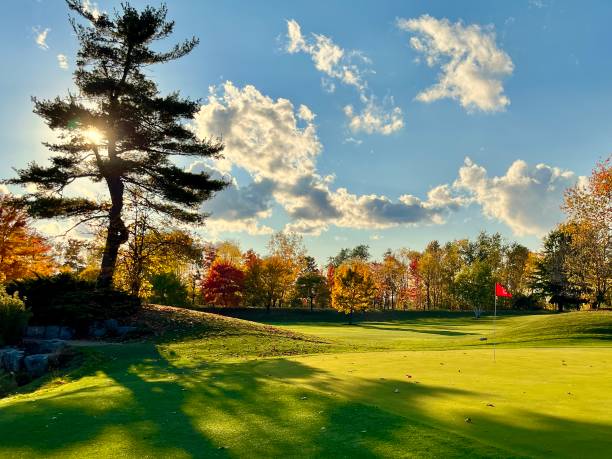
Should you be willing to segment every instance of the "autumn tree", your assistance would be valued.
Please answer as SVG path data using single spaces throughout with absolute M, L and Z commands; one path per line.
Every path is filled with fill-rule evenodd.
M 26 194 L 23 200 L 32 216 L 43 218 L 76 218 L 80 221 L 103 219 L 106 223 L 105 243 L 97 282 L 100 287 L 111 287 L 120 246 L 129 240 L 129 232 L 123 219 L 124 203 L 133 194 L 147 194 L 147 206 L 176 221 L 188 223 L 200 222 L 204 216 L 199 212 L 200 204 L 226 185 L 223 181 L 214 180 L 205 173 L 188 172 L 171 161 L 175 157 L 207 158 L 219 155 L 224 148 L 220 142 L 198 139 L 195 134 L 184 122 L 193 119 L 200 107 L 198 102 L 181 97 L 177 91 L 163 96 L 147 71 L 152 65 L 167 63 L 189 54 L 199 42 L 195 37 L 162 52 L 157 42 L 171 36 L 175 23 L 166 19 L 167 7 L 145 7 L 141 12 L 124 2 L 114 14 L 93 14 L 81 0 L 67 0 L 68 6 L 84 23 L 72 18 L 71 23 L 79 43 L 74 80 L 77 90 L 65 97 L 48 100 L 34 99 L 34 110 L 57 135 L 58 142 L 44 144 L 54 153 L 48 166 L 32 163 L 7 183 L 35 187 L 35 191 Z M 70 185 L 81 180 L 105 183 L 108 198 L 99 201 L 84 197 L 69 197 L 65 192 Z
M 0 193 L 0 281 L 8 281 L 38 275 L 50 274 L 54 268 L 54 262 L 50 256 L 51 246 L 31 226 L 26 211 L 10 195 Z
M 245 275 L 244 271 L 229 261 L 218 260 L 213 263 L 202 286 L 203 295 L 206 302 L 215 305 L 224 307 L 237 306 L 241 303 L 242 293 L 244 286 Z
M 598 162 L 585 186 L 579 183 L 567 190 L 563 207 L 568 216 L 568 222 L 564 230 L 571 234 L 572 250 L 567 261 L 567 267 L 570 280 L 578 285 L 584 298 L 589 302 L 592 308 L 596 309 L 602 304 L 610 300 L 610 292 L 612 284 L 612 155 L 607 160 Z
M 267 299 L 264 291 L 263 278 L 263 260 L 257 253 L 252 250 L 247 250 L 243 255 L 243 265 L 245 270 L 245 274 L 243 296 L 244 297 L 243 304 L 250 307 L 267 307 Z
M 368 310 L 371 306 L 376 294 L 375 284 L 369 265 L 363 261 L 354 259 L 339 266 L 335 273 L 335 278 L 334 287 L 332 291 L 332 307 L 338 311 L 349 315 L 349 323 L 352 323 L 354 312 Z
M 456 294 L 463 305 L 473 309 L 476 318 L 480 317 L 484 309 L 492 305 L 494 298 L 494 279 L 491 265 L 484 260 L 478 259 L 463 267 L 461 271 L 456 275 L 455 286 Z
M 419 260 L 419 272 L 425 291 L 425 301 L 427 309 L 435 309 L 439 308 L 441 304 L 443 284 L 442 275 L 442 261 L 443 253 L 439 242 L 434 240 L 428 244 L 425 250 Z

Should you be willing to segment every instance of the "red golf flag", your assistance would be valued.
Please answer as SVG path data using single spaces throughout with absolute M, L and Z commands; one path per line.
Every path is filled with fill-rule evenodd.
M 511 298 L 512 294 L 507 291 L 504 286 L 496 282 L 495 287 L 495 295 L 498 297 L 507 297 Z

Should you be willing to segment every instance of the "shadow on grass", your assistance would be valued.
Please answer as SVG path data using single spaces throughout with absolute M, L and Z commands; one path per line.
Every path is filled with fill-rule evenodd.
M 119 456 L 138 457 L 370 457 L 430 456 L 439 457 L 514 457 L 523 452 L 544 456 L 561 451 L 558 444 L 573 442 L 581 447 L 588 442 L 594 458 L 598 447 L 602 455 L 612 446 L 607 425 L 563 420 L 541 413 L 526 412 L 521 414 L 535 428 L 489 416 L 474 417 L 476 424 L 443 425 L 422 409 L 422 399 L 429 397 L 450 397 L 467 392 L 450 387 L 437 387 L 400 381 L 380 381 L 352 378 L 354 398 L 348 399 L 333 392 L 334 385 L 344 377 L 318 370 L 303 363 L 283 358 L 228 362 L 198 362 L 190 366 L 179 365 L 174 358 L 149 342 L 104 349 L 104 364 L 64 390 L 44 392 L 36 399 L 15 400 L 0 408 L 0 456 L 96 455 L 100 457 Z M 400 390 L 394 410 L 380 408 L 373 394 L 394 389 Z M 572 448 L 565 454 L 580 453 L 580 449 Z M 312 388 L 301 384 L 313 380 Z
M 440 335 L 445 336 L 458 336 L 477 335 L 477 333 L 467 332 L 462 332 L 450 330 L 440 329 L 423 329 L 411 327 L 397 326 L 394 324 L 388 324 L 362 323 L 354 324 L 361 328 L 382 330 L 385 331 L 392 331 L 411 332 L 416 333 Z

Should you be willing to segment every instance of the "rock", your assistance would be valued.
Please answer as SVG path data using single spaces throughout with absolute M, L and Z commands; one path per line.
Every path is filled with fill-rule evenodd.
M 124 337 L 135 334 L 138 332 L 138 327 L 132 326 L 118 326 L 115 332 L 119 337 Z
M 43 326 L 27 326 L 25 332 L 25 336 L 28 338 L 44 338 L 45 332 L 45 327 Z
M 30 376 L 34 378 L 39 377 L 45 374 L 48 369 L 49 365 L 49 354 L 34 354 L 28 356 L 24 358 L 24 365 L 26 370 Z
M 100 338 L 106 336 L 108 330 L 104 327 L 96 326 L 98 325 L 94 325 L 89 328 L 89 335 L 92 337 L 96 338 Z
M 76 334 L 74 329 L 70 327 L 63 326 L 60 330 L 59 337 L 62 340 L 70 340 L 74 338 L 75 334 Z
M 16 372 L 20 370 L 25 352 L 17 349 L 10 348 L 3 351 L 1 355 L 2 362 L 2 366 L 9 372 Z
M 60 327 L 58 326 L 47 326 L 45 330 L 45 333 L 44 338 L 49 339 L 55 339 L 59 338 L 60 332 Z
M 104 321 L 104 325 L 103 325 L 108 331 L 112 333 L 116 331 L 119 326 L 118 320 L 114 319 L 108 319 Z
M 51 340 L 47 340 L 39 342 L 39 349 L 38 353 L 43 354 L 59 353 L 65 349 L 67 345 L 64 340 L 56 339 Z
M 25 339 L 23 342 L 24 347 L 27 354 L 37 354 L 58 353 L 64 350 L 68 346 L 64 340 L 56 339 L 47 340 L 45 339 Z

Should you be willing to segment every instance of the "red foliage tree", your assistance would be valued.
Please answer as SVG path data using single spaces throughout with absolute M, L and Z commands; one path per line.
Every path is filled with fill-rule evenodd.
M 240 304 L 244 287 L 245 274 L 242 270 L 229 262 L 221 261 L 217 261 L 212 264 L 204 281 L 202 288 L 204 299 L 207 303 L 220 306 L 227 307 L 236 306 Z

